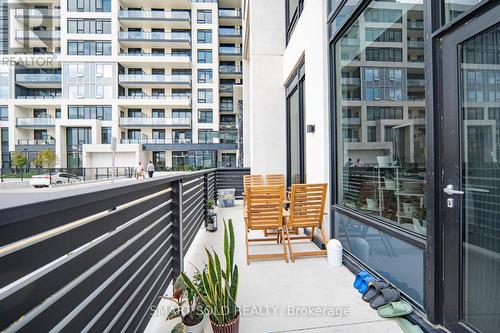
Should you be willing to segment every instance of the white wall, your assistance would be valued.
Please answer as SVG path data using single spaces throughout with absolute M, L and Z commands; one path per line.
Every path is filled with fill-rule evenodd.
M 282 82 L 283 54 L 285 46 L 285 38 L 284 33 L 285 25 L 284 0 L 250 0 L 247 7 L 249 34 L 247 30 L 246 35 L 249 39 L 246 45 L 244 65 L 244 82 L 248 83 L 248 88 L 244 90 L 244 100 L 245 114 L 250 116 L 250 125 L 248 130 L 250 151 L 249 162 L 252 172 L 257 174 L 286 173 L 286 154 L 285 103 L 284 90 Z

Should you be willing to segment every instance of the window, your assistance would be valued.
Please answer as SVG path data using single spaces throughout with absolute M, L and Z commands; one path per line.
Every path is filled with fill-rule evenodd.
M 198 63 L 212 63 L 212 50 L 210 50 L 200 49 L 199 51 L 198 49 L 197 60 L 198 58 Z
M 172 110 L 172 118 L 175 119 L 191 119 L 191 111 L 189 110 L 185 110 L 181 109 L 179 110 L 176 109 Z
M 287 41 L 289 40 L 291 36 L 304 7 L 304 0 L 286 0 L 285 4 L 286 8 L 286 29 Z
M 213 74 L 212 69 L 198 69 L 198 83 L 212 83 L 213 81 Z
M 112 120 L 112 106 L 68 106 L 68 119 L 89 119 L 108 120 Z
M 199 89 L 198 92 L 198 103 L 213 103 L 213 93 L 212 89 Z
M 199 29 L 197 32 L 197 42 L 200 43 L 204 44 L 208 44 L 212 43 L 212 30 L 208 29 Z
M 210 10 L 198 10 L 197 13 L 197 23 L 202 24 L 208 24 L 212 23 L 212 11 Z
M 351 77 L 361 76 L 360 84 L 355 84 L 348 80 L 334 80 L 335 104 L 333 108 L 336 126 L 335 150 L 337 158 L 337 173 L 333 178 L 338 190 L 336 204 L 385 223 L 394 224 L 411 232 L 426 234 L 425 220 L 426 206 L 420 202 L 425 202 L 425 140 L 420 139 L 425 136 L 425 88 L 417 82 L 425 80 L 424 66 L 416 66 L 409 60 L 424 55 L 423 45 L 401 43 L 401 48 L 379 47 L 373 42 L 385 42 L 400 43 L 404 41 L 401 29 L 397 29 L 392 23 L 424 22 L 423 0 L 411 1 L 394 0 L 390 5 L 392 9 L 380 8 L 380 1 L 371 1 L 366 8 L 333 46 L 332 61 L 336 78 L 345 78 L 350 73 L 357 73 Z M 423 40 L 423 29 L 411 29 L 411 39 Z M 359 116 L 354 119 L 345 111 L 356 107 Z M 360 96 L 353 107 L 350 96 Z M 358 61 L 340 61 L 343 57 Z M 391 23 L 375 25 L 368 22 Z M 419 121 L 411 121 L 418 114 Z M 357 43 L 351 43 L 354 35 Z
M 104 144 L 111 144 L 112 138 L 112 131 L 111 127 L 102 127 L 101 130 L 101 143 Z
M 198 114 L 198 123 L 212 123 L 213 121 L 213 110 L 211 109 L 199 109 Z
M 6 106 L 0 106 L 0 121 L 8 121 L 8 107 Z
M 152 109 L 152 118 L 165 118 L 165 110 L 163 109 Z
M 68 11 L 71 12 L 111 12 L 111 0 L 68 0 Z
M 68 24 L 68 33 L 77 34 L 111 34 L 111 20 L 95 19 L 68 19 L 67 26 Z
M 213 143 L 214 134 L 212 130 L 207 129 L 203 129 L 198 131 L 198 143 Z
M 89 41 L 91 40 L 83 41 L 73 41 L 69 40 L 68 43 L 68 55 L 111 55 L 111 41 Z

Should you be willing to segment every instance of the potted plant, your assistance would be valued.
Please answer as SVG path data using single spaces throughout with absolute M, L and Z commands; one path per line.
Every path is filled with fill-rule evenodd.
M 205 305 L 201 299 L 194 290 L 186 286 L 183 278 L 180 275 L 176 280 L 173 287 L 174 291 L 172 297 L 164 297 L 167 299 L 175 303 L 175 307 L 170 311 L 167 317 L 167 320 L 172 320 L 177 318 L 181 318 L 181 321 L 172 329 L 171 333 L 202 333 L 206 324 L 205 309 Z M 204 294 L 204 290 L 201 281 L 201 273 L 197 272 L 193 277 L 193 284 Z
M 392 174 L 386 174 L 384 177 L 385 188 L 389 190 L 395 190 L 396 188 L 396 183 Z
M 425 235 L 427 231 L 426 228 L 427 227 L 426 220 L 426 209 L 424 208 L 418 208 L 417 207 L 416 212 L 413 213 L 412 218 L 413 228 L 415 232 Z
M 230 219 L 227 223 L 224 220 L 224 247 L 225 267 L 221 261 L 217 253 L 206 249 L 207 259 L 207 266 L 206 270 L 201 272 L 201 281 L 203 286 L 208 286 L 208 288 L 202 289 L 189 279 L 186 274 L 182 273 L 181 274 L 188 288 L 192 289 L 201 299 L 207 307 L 207 312 L 210 316 L 210 320 L 214 333 L 239 333 L 239 326 L 240 314 L 236 302 L 238 282 L 238 267 L 234 262 L 235 240 L 232 220 Z
M 208 199 L 206 203 L 206 207 L 208 211 L 208 213 L 214 213 L 215 211 L 214 212 L 215 204 L 215 200 L 212 199 Z
M 378 201 L 375 195 L 375 191 L 372 196 L 368 198 L 366 198 L 366 202 L 368 210 L 369 209 L 378 209 Z

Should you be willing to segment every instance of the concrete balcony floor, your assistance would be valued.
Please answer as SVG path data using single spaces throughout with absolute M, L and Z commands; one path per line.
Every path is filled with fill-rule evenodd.
M 281 332 L 308 332 L 315 333 L 348 332 L 402 332 L 395 320 L 381 318 L 370 306 L 361 299 L 361 295 L 352 286 L 354 275 L 345 267 L 330 267 L 325 257 L 296 259 L 295 263 L 286 263 L 282 260 L 262 261 L 254 261 L 246 266 L 242 201 L 238 201 L 234 208 L 217 208 L 219 228 L 216 234 L 200 230 L 185 258 L 185 269 L 189 276 L 194 270 L 194 266 L 202 268 L 205 258 L 204 247 L 215 249 L 223 260 L 223 219 L 232 219 L 235 227 L 236 247 L 235 257 L 240 273 L 240 281 L 237 302 L 243 312 L 240 322 L 240 333 Z M 145 331 L 149 333 L 169 332 L 174 325 L 166 320 L 168 302 L 162 300 Z M 269 242 L 264 245 L 251 245 L 250 249 L 251 253 L 270 252 L 282 253 L 282 246 L 273 242 Z M 299 250 L 318 249 L 310 242 L 305 242 L 292 248 Z M 296 314 L 300 311 L 306 312 L 310 309 L 319 311 L 323 314 Z M 211 333 L 210 323 L 206 324 L 205 333 Z M 250 237 L 263 237 L 257 234 Z M 171 295 L 171 289 L 166 293 Z

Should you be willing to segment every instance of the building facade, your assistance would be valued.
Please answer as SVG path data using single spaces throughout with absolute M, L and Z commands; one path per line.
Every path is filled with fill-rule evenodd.
M 250 133 L 248 159 L 253 173 L 286 173 L 289 184 L 301 182 L 327 182 L 330 188 L 328 218 L 331 236 L 341 241 L 344 247 L 344 264 L 353 271 L 368 269 L 398 288 L 417 310 L 410 319 L 430 331 L 433 325 L 440 325 L 453 332 L 497 332 L 500 324 L 500 293 L 492 291 L 493 281 L 500 276 L 500 218 L 498 206 L 500 190 L 499 140 L 498 121 L 500 114 L 500 5 L 499 1 L 459 0 L 277 0 L 270 8 L 267 1 L 251 0 L 244 3 L 244 98 Z M 256 83 L 264 76 L 268 80 L 263 86 Z M 262 145 L 262 140 L 269 140 L 276 145 Z M 272 74 L 267 66 L 275 68 Z
M 116 140 L 116 166 L 133 166 L 139 161 L 145 162 L 152 160 L 158 169 L 168 168 L 230 166 L 241 166 L 243 145 L 240 133 L 242 126 L 242 110 L 241 13 L 241 3 L 237 0 L 174 0 L 170 1 L 96 0 L 42 0 L 38 1 L 6 1 L 2 7 L 2 52 L 0 101 L 2 136 L 2 167 L 9 167 L 11 152 L 20 151 L 33 160 L 41 150 L 50 149 L 57 153 L 57 167 L 79 168 L 84 167 L 106 167 L 112 164 L 112 141 Z

